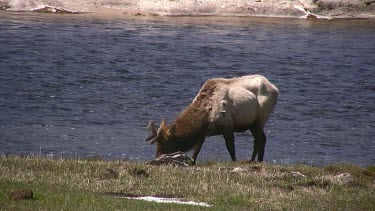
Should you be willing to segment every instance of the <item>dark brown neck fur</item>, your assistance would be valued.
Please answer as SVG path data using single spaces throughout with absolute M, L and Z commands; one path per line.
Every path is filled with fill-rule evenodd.
M 188 107 L 175 119 L 174 123 L 178 124 L 177 125 L 176 137 L 178 137 L 184 139 L 188 139 L 191 137 L 195 137 L 201 135 L 200 132 L 201 133 L 207 128 L 208 120 L 208 114 L 203 105 L 199 105 L 199 102 L 195 102 Z
M 175 123 L 177 124 L 177 128 L 175 136 L 175 141 L 178 141 L 180 146 L 183 151 L 187 151 L 193 148 L 200 137 L 204 136 L 208 126 L 208 117 L 210 109 L 208 107 L 208 103 L 213 95 L 217 83 L 214 81 L 207 81 L 202 88 L 200 92 L 195 101 L 184 110 L 174 121 L 171 125 Z

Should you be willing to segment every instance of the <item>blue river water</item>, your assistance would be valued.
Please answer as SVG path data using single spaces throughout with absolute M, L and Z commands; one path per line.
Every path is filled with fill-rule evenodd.
M 108 159 L 151 160 L 155 154 L 155 147 L 143 140 L 149 133 L 144 129 L 150 119 L 158 124 L 162 118 L 166 118 L 168 123 L 193 100 L 205 80 L 215 77 L 233 77 L 251 74 L 262 74 L 280 89 L 279 101 L 265 129 L 268 140 L 265 153 L 265 162 L 322 164 L 337 163 L 353 163 L 363 165 L 375 165 L 375 21 L 367 20 L 316 21 L 285 19 L 191 17 L 167 17 L 124 19 L 85 18 L 78 15 L 58 15 L 0 12 L 0 154 L 26 154 L 71 157 L 101 156 Z M 223 138 L 218 136 L 207 138 L 198 157 L 198 161 L 230 160 Z M 248 160 L 252 153 L 253 137 L 248 133 L 236 134 L 236 151 L 238 160 Z

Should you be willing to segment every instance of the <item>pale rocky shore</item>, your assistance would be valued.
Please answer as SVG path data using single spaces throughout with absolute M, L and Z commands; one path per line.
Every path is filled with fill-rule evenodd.
M 11 11 L 29 11 L 55 13 L 88 13 L 100 15 L 101 13 L 118 15 L 120 14 L 138 16 L 233 16 L 256 17 L 274 17 L 297 18 L 312 18 L 325 19 L 348 18 L 375 18 L 375 0 L 0 0 L 0 10 Z

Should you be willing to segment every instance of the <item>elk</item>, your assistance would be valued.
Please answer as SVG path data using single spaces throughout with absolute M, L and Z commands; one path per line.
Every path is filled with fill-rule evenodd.
M 185 152 L 194 149 L 192 158 L 195 163 L 204 141 L 206 137 L 217 135 L 223 135 L 226 145 L 228 151 L 232 160 L 236 161 L 234 138 L 234 132 L 243 132 L 249 129 L 254 138 L 254 145 L 251 160 L 253 162 L 258 154 L 258 162 L 263 162 L 266 141 L 266 137 L 263 129 L 268 119 L 276 104 L 279 92 L 277 88 L 267 80 L 264 76 L 258 75 L 250 75 L 241 77 L 228 79 L 222 78 L 218 78 L 210 79 L 205 82 L 197 95 L 190 105 L 186 108 L 167 126 L 165 119 L 162 120 L 159 129 L 156 130 L 154 122 L 151 120 L 146 128 L 152 132 L 145 140 L 157 144 L 156 151 L 156 159 L 163 154 L 168 154 L 180 151 Z

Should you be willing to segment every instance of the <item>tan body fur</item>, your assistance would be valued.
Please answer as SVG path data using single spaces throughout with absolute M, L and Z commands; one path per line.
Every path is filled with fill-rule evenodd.
M 158 131 L 154 130 L 153 134 L 147 140 L 153 139 L 152 143 L 157 142 L 157 149 L 156 158 L 162 154 L 172 153 L 178 151 L 188 151 L 194 148 L 193 159 L 195 161 L 198 154 L 204 141 L 205 137 L 209 136 L 222 134 L 225 139 L 227 148 L 233 161 L 236 161 L 234 146 L 234 132 L 242 132 L 250 129 L 255 139 L 252 159 L 253 161 L 258 153 L 258 161 L 263 161 L 264 149 L 266 141 L 263 129 L 269 117 L 275 106 L 279 92 L 277 88 L 268 81 L 265 77 L 258 75 L 252 75 L 229 79 L 219 78 L 211 79 L 205 82 L 198 94 L 190 105 L 167 127 L 164 120 L 163 120 Z

